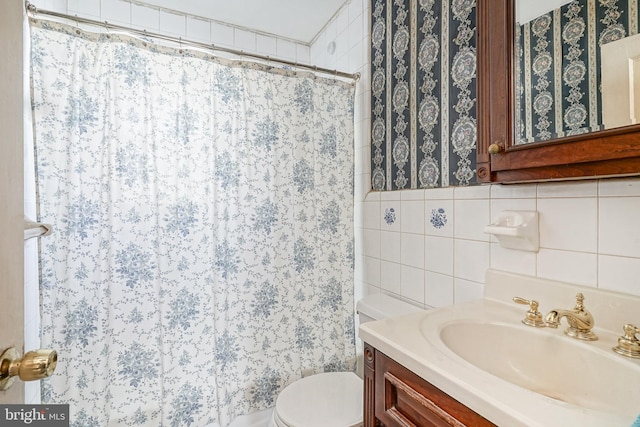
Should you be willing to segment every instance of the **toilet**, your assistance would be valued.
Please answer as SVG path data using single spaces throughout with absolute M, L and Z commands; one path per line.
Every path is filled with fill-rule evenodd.
M 353 372 L 331 372 L 308 376 L 294 382 L 283 389 L 277 398 L 269 427 L 361 427 L 363 422 L 363 380 Z M 363 298 L 357 303 L 357 307 L 360 323 L 413 313 L 422 309 L 400 300 L 384 294 L 375 294 Z

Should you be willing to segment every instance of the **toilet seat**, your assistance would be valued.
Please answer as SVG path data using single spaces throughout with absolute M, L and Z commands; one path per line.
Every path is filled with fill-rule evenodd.
M 354 372 L 333 372 L 319 374 L 306 377 L 292 383 L 283 390 L 278 396 L 273 414 L 272 425 L 280 427 L 358 427 L 362 425 L 363 400 L 363 382 Z

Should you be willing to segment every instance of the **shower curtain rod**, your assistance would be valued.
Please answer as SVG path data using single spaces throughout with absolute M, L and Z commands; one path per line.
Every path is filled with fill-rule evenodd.
M 360 78 L 360 73 L 349 73 L 311 65 L 301 64 L 297 62 L 274 58 L 267 56 L 219 46 L 184 39 L 180 37 L 174 37 L 152 32 L 145 30 L 139 30 L 128 27 L 110 23 L 106 21 L 103 22 L 48 10 L 40 9 L 26 0 L 25 7 L 30 16 L 35 17 L 34 15 L 45 15 L 74 21 L 78 23 L 87 24 L 110 29 L 118 30 L 136 36 L 150 37 L 162 40 L 178 43 L 182 45 L 208 50 L 228 53 L 242 57 L 247 57 L 259 60 L 281 64 L 318 73 L 328 74 L 339 77 L 351 79 L 357 82 Z

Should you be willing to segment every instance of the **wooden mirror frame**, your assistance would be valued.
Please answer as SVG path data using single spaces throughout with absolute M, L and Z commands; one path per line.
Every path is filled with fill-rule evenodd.
M 544 142 L 514 145 L 514 107 L 515 103 L 514 64 L 515 0 L 477 0 L 477 129 L 478 133 L 477 156 L 477 178 L 479 183 L 509 183 L 640 175 L 640 124 L 566 137 Z M 489 154 L 489 148 L 493 143 L 492 151 L 499 150 L 498 154 Z

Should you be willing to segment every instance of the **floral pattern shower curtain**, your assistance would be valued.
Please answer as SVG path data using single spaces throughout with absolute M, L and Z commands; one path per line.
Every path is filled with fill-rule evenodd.
M 72 426 L 203 426 L 214 421 L 226 426 L 235 416 L 273 406 L 277 392 L 306 370 L 352 370 L 355 356 L 353 305 L 353 84 L 265 66 L 217 59 L 207 54 L 169 48 L 115 34 L 93 34 L 60 24 L 36 21 L 31 28 L 33 103 L 40 221 L 53 224 L 55 233 L 41 242 L 42 346 L 59 349 L 60 359 L 56 374 L 44 385 L 43 402 L 71 404 Z

